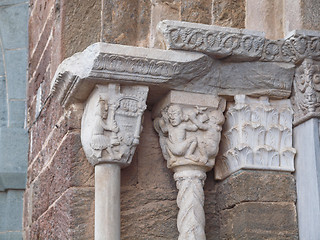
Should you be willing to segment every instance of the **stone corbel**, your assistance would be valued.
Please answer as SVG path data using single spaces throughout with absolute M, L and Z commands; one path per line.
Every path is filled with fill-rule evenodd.
M 179 232 L 179 240 L 189 239 L 200 240 L 206 239 L 205 232 L 205 213 L 203 208 L 204 202 L 204 196 L 203 187 L 206 176 L 206 172 L 211 170 L 215 164 L 215 158 L 218 152 L 219 147 L 221 127 L 224 122 L 223 112 L 225 108 L 225 100 L 215 96 L 210 95 L 171 91 L 154 109 L 153 114 L 155 118 L 154 122 L 154 126 L 159 135 L 161 148 L 163 155 L 167 162 L 167 167 L 171 169 L 174 173 L 174 177 L 179 192 L 177 198 L 177 203 L 179 210 L 177 221 L 177 225 Z

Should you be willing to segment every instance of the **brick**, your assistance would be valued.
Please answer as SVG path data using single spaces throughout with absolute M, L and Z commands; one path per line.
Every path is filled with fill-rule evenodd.
M 296 216 L 296 209 L 294 203 L 272 202 L 249 202 L 247 203 L 241 203 L 230 209 L 223 210 L 221 214 L 221 239 L 287 239 L 298 239 L 298 232 Z
M 289 173 L 278 172 L 258 171 L 251 171 L 245 170 L 234 174 L 229 177 L 225 180 L 217 183 L 217 189 L 219 201 L 219 208 L 224 209 L 229 208 L 241 202 L 253 201 L 270 202 L 296 202 L 296 197 L 295 180 L 293 175 Z

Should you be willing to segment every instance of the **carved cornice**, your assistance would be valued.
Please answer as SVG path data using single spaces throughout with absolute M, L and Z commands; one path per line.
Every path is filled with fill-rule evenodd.
M 128 166 L 131 162 L 135 149 L 139 142 L 139 138 L 141 130 L 142 118 L 143 113 L 146 108 L 146 100 L 148 92 L 148 87 L 144 86 L 122 86 L 115 84 L 109 84 L 107 85 L 97 85 L 95 89 L 90 96 L 86 104 L 82 119 L 81 128 L 81 139 L 84 151 L 89 162 L 93 165 L 104 163 L 116 163 L 123 167 Z
M 206 55 L 199 53 L 172 51 L 159 50 L 103 43 L 97 43 L 90 46 L 82 52 L 75 54 L 71 57 L 65 60 L 59 65 L 51 85 L 51 95 L 57 95 L 59 101 L 65 106 L 75 102 L 83 102 L 86 100 L 96 84 L 102 84 L 115 83 L 121 81 L 122 84 L 133 84 L 146 85 L 152 89 L 161 85 L 161 88 L 174 88 L 206 75 L 210 71 L 212 64 L 212 60 Z
M 292 146 L 292 112 L 291 105 L 289 100 L 278 100 L 270 101 L 266 98 L 255 99 L 247 97 L 243 95 L 239 95 L 235 97 L 235 102 L 228 107 L 222 137 L 220 153 L 217 158 L 217 162 L 215 168 L 215 178 L 220 180 L 241 169 L 257 169 L 266 170 L 285 171 L 294 172 L 294 158 L 296 151 Z
M 311 118 L 315 117 L 320 118 L 320 62 L 315 61 L 310 59 L 305 59 L 301 65 L 296 69 L 294 80 L 294 89 L 293 93 L 292 102 L 294 109 L 294 125 L 297 125 Z
M 249 61 L 255 60 L 262 61 L 289 62 L 296 63 L 306 58 L 320 59 L 320 36 L 319 32 L 311 31 L 293 31 L 286 39 L 274 40 L 270 40 L 265 38 L 263 33 L 244 29 L 225 28 L 216 26 L 183 22 L 166 20 L 159 23 L 158 28 L 162 34 L 164 39 L 162 39 L 167 49 L 184 50 L 203 52 L 219 59 L 228 57 L 231 59 L 235 59 Z

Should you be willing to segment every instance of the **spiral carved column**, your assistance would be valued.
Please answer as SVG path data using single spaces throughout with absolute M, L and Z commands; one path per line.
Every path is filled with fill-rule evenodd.
M 206 176 L 206 172 L 211 170 L 215 163 L 215 158 L 217 154 L 220 140 L 221 127 L 224 121 L 223 112 L 225 108 L 225 102 L 223 99 L 210 95 L 171 91 L 165 99 L 159 105 L 154 108 L 154 126 L 160 137 L 160 144 L 164 158 L 166 159 L 168 168 L 174 171 L 174 177 L 178 190 L 177 203 L 179 210 L 177 221 L 177 225 L 179 233 L 179 240 L 205 240 L 205 213 L 203 208 L 204 204 L 204 194 L 203 187 Z

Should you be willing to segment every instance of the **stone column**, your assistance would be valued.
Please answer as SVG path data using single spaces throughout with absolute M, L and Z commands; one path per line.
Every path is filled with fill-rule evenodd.
M 294 158 L 296 151 L 292 146 L 292 112 L 290 100 L 269 100 L 268 97 L 253 98 L 242 95 L 235 95 L 235 103 L 227 103 L 226 120 L 224 124 L 220 149 L 215 168 L 215 178 L 221 181 L 217 182 L 219 209 L 221 221 L 220 226 L 220 238 L 225 239 L 285 239 L 296 239 L 298 234 L 295 202 L 296 198 L 294 177 L 291 173 L 294 169 Z
M 157 105 L 154 110 L 154 126 L 160 137 L 160 143 L 163 155 L 167 162 L 167 167 L 171 169 L 174 173 L 174 178 L 179 192 L 177 198 L 177 204 L 179 208 L 177 223 L 179 234 L 179 240 L 189 239 L 200 240 L 206 239 L 205 230 L 204 196 L 203 187 L 207 171 L 211 170 L 215 163 L 215 156 L 217 155 L 219 146 L 221 127 L 224 121 L 223 113 L 225 106 L 225 101 L 217 96 L 174 91 L 171 91 L 162 102 Z
M 143 112 L 146 108 L 146 100 L 148 91 L 148 87 L 144 86 L 122 86 L 112 83 L 105 85 L 97 85 L 86 102 L 86 106 L 82 117 L 81 136 L 82 145 L 87 158 L 91 164 L 95 166 L 95 240 L 120 240 L 120 168 L 128 166 L 131 162 L 135 149 L 139 142 L 139 138 L 141 130 L 141 124 Z
M 320 179 L 319 175 L 320 167 L 320 133 L 319 129 L 320 107 L 320 62 L 314 61 L 310 59 L 306 59 L 296 70 L 294 81 L 294 88 L 292 101 L 294 108 L 294 145 L 297 150 L 296 163 L 296 167 L 297 203 L 299 230 L 300 239 L 317 239 L 320 235 Z

